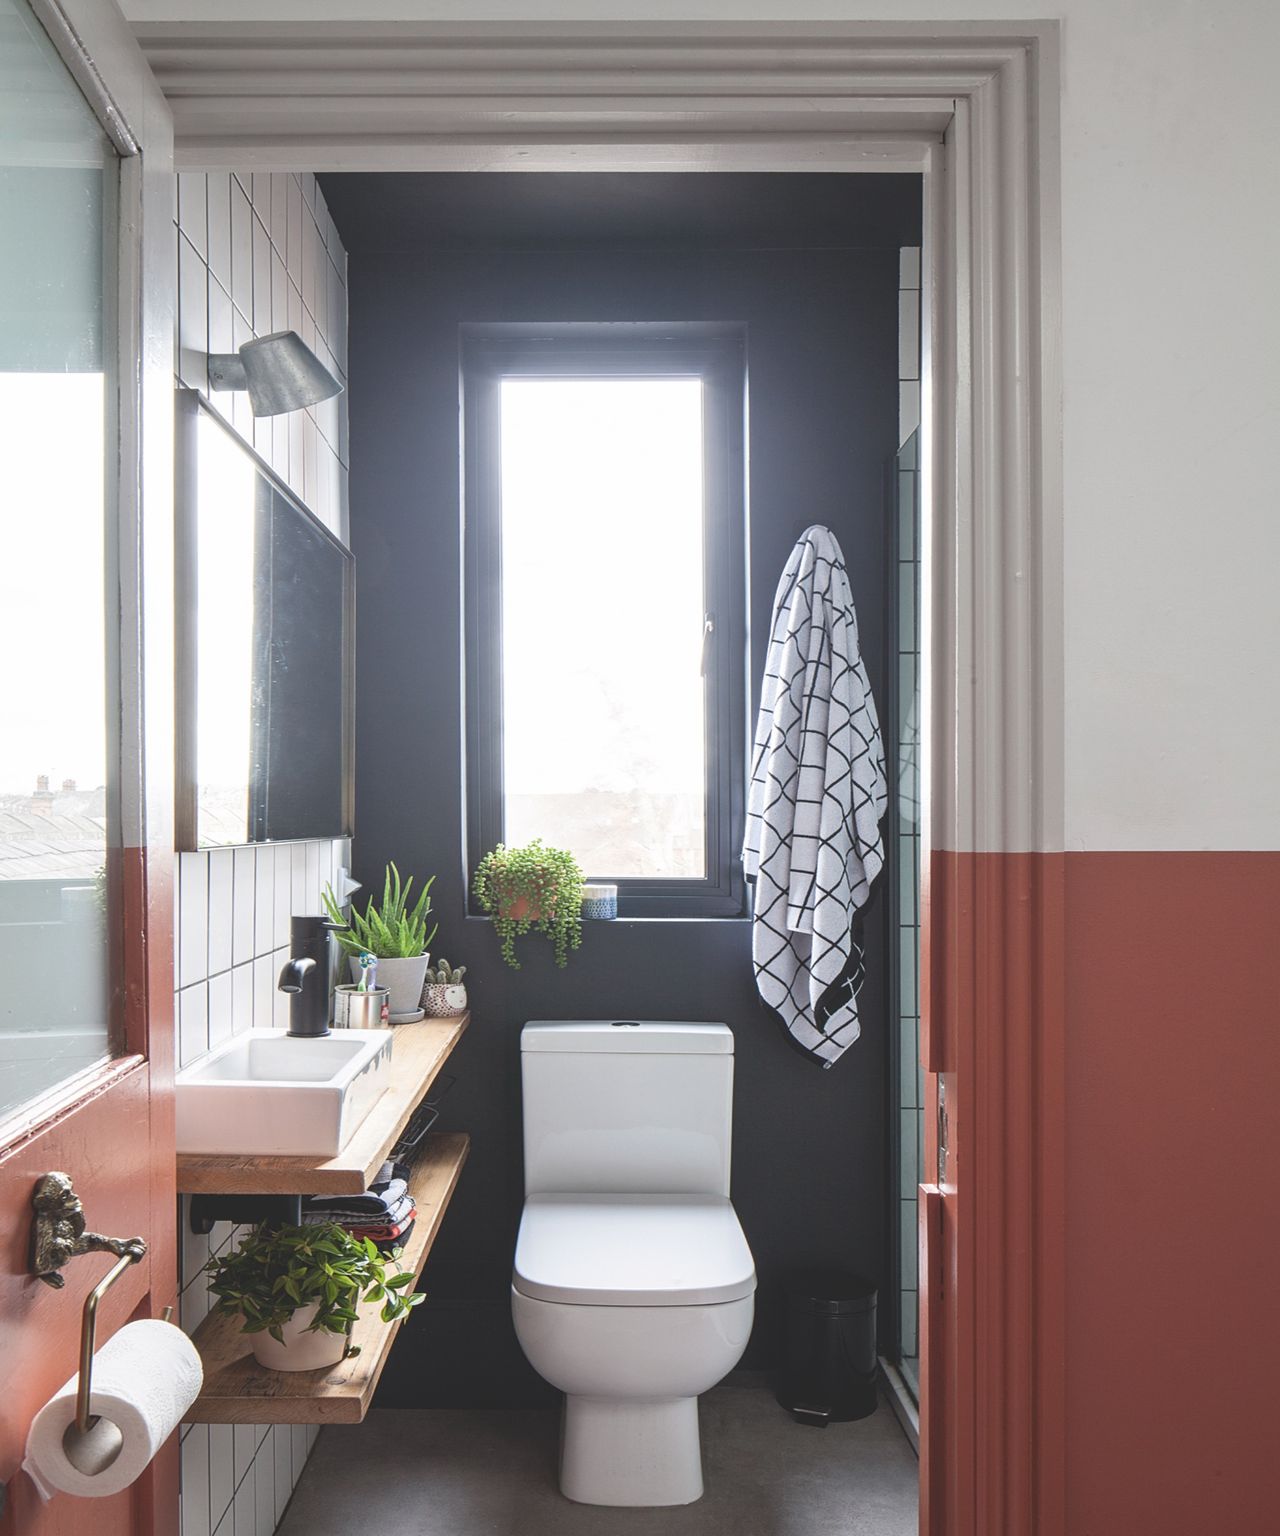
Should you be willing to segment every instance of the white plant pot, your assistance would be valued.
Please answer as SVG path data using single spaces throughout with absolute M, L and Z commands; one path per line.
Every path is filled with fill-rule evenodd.
M 424 1017 L 420 1001 L 430 956 L 424 954 L 413 958 L 380 958 L 377 963 L 376 977 L 378 986 L 387 988 L 389 993 L 389 1023 L 394 1024 L 414 1022 Z M 360 981 L 360 962 L 353 957 L 349 961 L 353 981 Z
M 346 1334 L 336 1334 L 323 1330 L 307 1331 L 319 1307 L 314 1304 L 296 1311 L 282 1326 L 283 1344 L 264 1331 L 249 1336 L 253 1354 L 258 1363 L 266 1368 L 279 1371 L 304 1371 L 320 1369 L 336 1365 L 344 1358 L 348 1341 Z

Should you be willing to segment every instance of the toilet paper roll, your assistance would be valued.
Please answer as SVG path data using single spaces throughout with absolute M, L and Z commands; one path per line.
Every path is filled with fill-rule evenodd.
M 92 1378 L 91 1412 L 111 1420 L 121 1430 L 124 1442 L 116 1461 L 94 1477 L 80 1472 L 68 1460 L 63 1445 L 64 1431 L 75 1419 L 78 1375 L 72 1377 L 37 1413 L 29 1430 L 24 1467 L 46 1500 L 59 1491 L 82 1497 L 109 1497 L 132 1484 L 153 1459 L 197 1397 L 204 1377 L 199 1355 L 186 1335 L 174 1324 L 158 1320 L 140 1320 L 124 1326 L 95 1354 Z

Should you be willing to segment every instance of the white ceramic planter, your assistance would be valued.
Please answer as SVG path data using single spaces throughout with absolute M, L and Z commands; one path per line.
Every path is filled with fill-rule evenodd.
M 379 958 L 377 965 L 377 984 L 389 990 L 390 1024 L 415 1022 L 424 1016 L 420 1000 L 430 959 L 429 954 L 411 958 Z M 349 962 L 353 981 L 360 981 L 360 962 L 352 957 Z
M 282 1327 L 283 1344 L 266 1332 L 250 1335 L 251 1348 L 257 1362 L 266 1368 L 279 1371 L 308 1371 L 332 1366 L 343 1360 L 348 1342 L 346 1335 L 320 1330 L 312 1332 L 307 1330 L 318 1309 L 316 1304 L 296 1311 Z

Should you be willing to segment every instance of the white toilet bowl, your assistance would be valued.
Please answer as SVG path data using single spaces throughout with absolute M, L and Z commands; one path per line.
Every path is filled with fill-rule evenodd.
M 732 1370 L 746 1347 L 753 1319 L 754 1296 L 716 1305 L 603 1307 L 538 1301 L 513 1289 L 512 1302 L 516 1334 L 529 1361 L 546 1380 L 566 1393 L 561 1448 L 560 1483 L 563 1494 L 580 1503 L 622 1506 L 680 1505 L 698 1500 L 703 1490 L 696 1398 Z
M 540 1375 L 566 1393 L 561 1453 L 561 1490 L 574 1501 L 606 1505 L 653 1506 L 691 1503 L 703 1493 L 696 1398 L 732 1370 L 746 1347 L 753 1322 L 755 1278 L 749 1249 L 728 1199 L 699 1196 L 532 1196 L 525 1207 L 511 1292 L 514 1326 L 525 1355 Z
M 737 1364 L 751 1335 L 756 1281 L 752 1257 L 729 1195 L 733 1038 L 725 1024 L 590 1020 L 529 1022 L 521 1040 L 526 1196 L 512 1274 L 512 1316 L 519 1341 L 533 1368 L 566 1394 L 561 1449 L 561 1491 L 577 1502 L 616 1506 L 667 1506 L 691 1503 L 703 1494 L 697 1399 Z

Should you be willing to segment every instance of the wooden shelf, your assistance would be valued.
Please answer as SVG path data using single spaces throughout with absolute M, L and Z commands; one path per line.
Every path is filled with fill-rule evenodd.
M 177 1160 L 178 1191 L 191 1194 L 281 1194 L 330 1195 L 363 1193 L 371 1182 L 469 1023 L 469 1012 L 449 1019 L 425 1019 L 416 1023 L 396 1026 L 391 1066 L 392 1082 L 337 1157 L 321 1161 L 308 1157 L 179 1153 Z
M 307 1372 L 276 1372 L 258 1366 L 236 1316 L 212 1314 L 198 1327 L 193 1340 L 204 1364 L 204 1387 L 185 1419 L 194 1423 L 358 1423 L 365 1417 L 392 1343 L 402 1324 L 385 1325 L 374 1309 L 354 1327 L 353 1341 L 361 1351 L 335 1366 Z M 411 1167 L 409 1185 L 417 1206 L 417 1220 L 401 1260 L 402 1266 L 419 1275 L 432 1246 L 469 1150 L 469 1137 L 458 1132 L 429 1135 L 419 1159 Z

